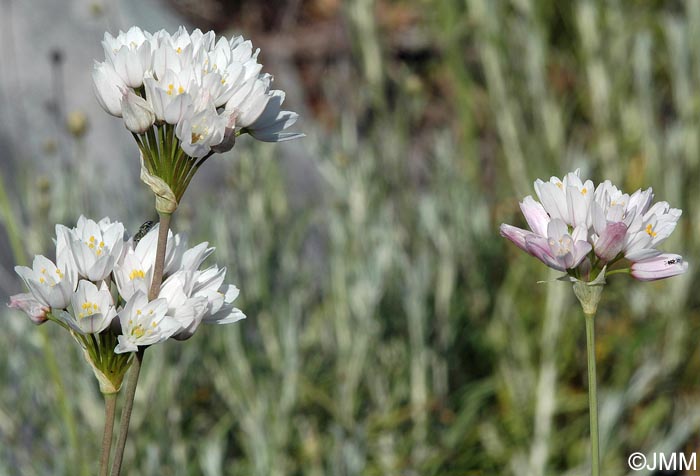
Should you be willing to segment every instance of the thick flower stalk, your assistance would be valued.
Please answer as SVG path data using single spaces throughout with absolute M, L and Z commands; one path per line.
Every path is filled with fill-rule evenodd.
M 672 208 L 665 201 L 652 204 L 653 196 L 652 189 L 638 190 L 631 195 L 625 194 L 608 180 L 596 186 L 589 180 L 582 180 L 577 170 L 561 179 L 553 177 L 547 182 L 537 179 L 534 185 L 539 202 L 529 195 L 519 204 L 530 230 L 526 230 L 506 224 L 501 224 L 500 233 L 520 248 L 552 268 L 566 273 L 565 279 L 573 282 L 574 292 L 584 311 L 586 328 L 591 440 L 591 471 L 593 476 L 599 476 L 600 470 L 594 319 L 601 296 L 606 277 L 615 274 L 628 274 L 641 281 L 659 280 L 685 273 L 689 267 L 680 255 L 664 253 L 657 248 L 671 235 L 681 215 L 681 210 Z
M 241 36 L 216 39 L 214 32 L 188 31 L 182 26 L 174 35 L 162 30 L 152 34 L 133 27 L 115 37 L 106 32 L 103 43 L 106 60 L 95 63 L 93 78 L 94 89 L 100 105 L 110 114 L 123 118 L 126 128 L 133 133 L 142 155 L 142 178 L 156 194 L 157 209 L 161 213 L 173 213 L 197 169 L 213 154 L 228 151 L 233 147 L 237 136 L 247 133 L 260 141 L 275 142 L 300 138 L 303 134 L 284 131 L 296 122 L 298 114 L 283 110 L 284 92 L 271 89 L 272 76 L 261 73 L 262 67 L 257 61 L 259 50 L 254 50 L 252 44 Z

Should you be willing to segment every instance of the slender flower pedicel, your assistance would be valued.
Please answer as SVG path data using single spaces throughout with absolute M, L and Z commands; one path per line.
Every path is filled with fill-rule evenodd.
M 500 233 L 520 248 L 552 268 L 566 273 L 563 279 L 573 282 L 574 292 L 582 306 L 586 323 L 592 470 L 593 476 L 600 474 L 594 320 L 606 277 L 615 274 L 628 274 L 641 281 L 659 280 L 685 273 L 689 266 L 680 255 L 663 253 L 657 249 L 673 232 L 682 212 L 665 202 L 652 203 L 653 195 L 651 188 L 637 191 L 630 195 L 624 193 L 607 180 L 595 187 L 591 181 L 580 179 L 580 171 L 576 170 L 561 179 L 553 177 L 547 182 L 537 179 L 534 185 L 539 201 L 530 196 L 525 197 L 520 206 L 530 231 L 505 224 L 500 225 Z

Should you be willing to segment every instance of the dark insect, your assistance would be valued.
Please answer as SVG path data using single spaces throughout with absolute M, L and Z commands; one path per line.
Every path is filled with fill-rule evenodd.
M 681 259 L 679 258 L 672 258 L 674 259 L 669 259 L 666 264 L 669 265 L 673 265 L 677 263 L 679 264 L 681 263 Z
M 133 245 L 136 246 L 141 239 L 152 229 L 155 224 L 155 221 L 148 220 L 141 225 L 138 231 L 134 236 L 133 241 Z

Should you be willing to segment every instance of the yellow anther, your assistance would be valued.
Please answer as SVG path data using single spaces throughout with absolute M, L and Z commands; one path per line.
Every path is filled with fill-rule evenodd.
M 180 94 L 184 93 L 184 88 L 181 86 L 179 86 L 178 89 L 178 94 Z
M 138 338 L 142 337 L 145 333 L 143 328 L 139 323 L 139 325 L 133 328 L 131 334 L 136 337 Z
M 90 236 L 89 241 L 89 242 L 94 243 L 96 241 L 94 236 Z
M 99 244 L 99 247 L 102 248 L 106 245 L 105 244 L 102 240 Z
M 654 230 L 653 232 L 653 228 L 651 224 L 648 224 L 646 227 L 646 233 L 652 237 L 656 237 L 657 235 L 657 234 Z
M 46 269 L 44 268 L 42 268 L 41 271 L 42 274 L 45 274 L 46 273 Z
M 140 309 L 136 311 L 136 313 L 137 315 L 141 315 L 142 313 L 142 312 Z
M 583 187 L 581 191 L 582 195 L 586 195 L 587 193 L 587 188 Z
M 40 277 L 39 282 L 42 284 L 44 284 L 46 280 L 45 279 L 44 277 Z
M 88 246 L 91 250 L 92 249 L 95 247 L 94 243 L 89 243 Z
M 561 182 L 557 182 L 556 185 L 558 188 L 563 189 L 563 184 Z
M 180 54 L 182 52 L 182 48 L 180 47 L 179 47 L 176 49 L 176 53 Z
M 144 271 L 139 269 L 140 270 L 133 270 L 129 275 L 129 279 L 132 280 L 139 278 L 139 279 L 143 279 L 145 276 L 145 275 Z

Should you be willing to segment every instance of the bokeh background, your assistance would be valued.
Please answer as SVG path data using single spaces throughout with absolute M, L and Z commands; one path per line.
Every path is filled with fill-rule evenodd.
M 136 24 L 150 30 L 188 25 L 251 38 L 277 87 L 287 90 L 287 105 L 303 115 L 296 128 L 308 135 L 303 141 L 264 145 L 244 136 L 231 153 L 209 160 L 194 181 L 174 219 L 175 230 L 216 246 L 216 259 L 242 291 L 239 303 L 249 318 L 238 325 L 203 329 L 190 341 L 165 343 L 148 352 L 136 400 L 124 468 L 132 475 L 354 476 L 583 475 L 588 472 L 588 426 L 584 325 L 569 285 L 552 280 L 557 275 L 498 236 L 500 222 L 525 225 L 517 206 L 536 180 L 579 168 L 596 182 L 609 178 L 629 192 L 652 185 L 658 198 L 684 210 L 678 229 L 663 247 L 683 254 L 691 264 L 688 274 L 659 283 L 641 283 L 616 275 L 607 286 L 596 322 L 604 475 L 682 474 L 628 470 L 627 456 L 634 451 L 697 451 L 700 444 L 700 316 L 696 277 L 700 225 L 700 1 L 403 0 L 1 0 L 0 5 L 0 221 L 0 298 L 22 291 L 12 268 L 37 253 L 50 253 L 54 223 L 73 224 L 80 214 L 122 220 L 132 232 L 153 215 L 150 194 L 138 179 L 137 148 L 121 122 L 100 110 L 90 88 L 92 61 L 102 58 L 101 37 Z M 52 324 L 34 328 L 22 314 L 6 309 L 0 312 L 0 475 L 89 475 L 95 472 L 102 425 L 102 401 L 96 384 L 73 339 Z

